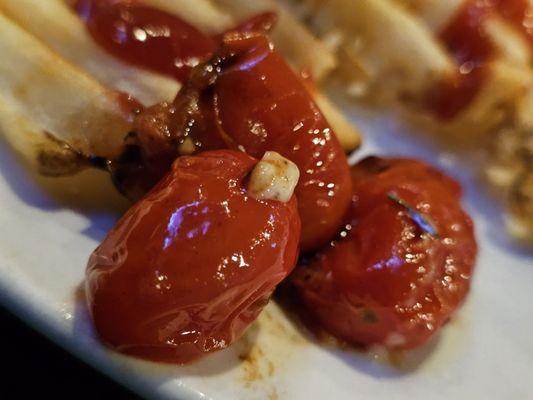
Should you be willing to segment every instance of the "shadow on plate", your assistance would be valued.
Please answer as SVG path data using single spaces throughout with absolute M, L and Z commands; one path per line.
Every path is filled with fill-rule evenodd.
M 298 311 L 303 309 L 295 298 L 290 293 L 290 285 L 284 285 L 276 293 L 276 300 L 287 319 L 300 334 L 309 342 L 327 351 L 357 371 L 374 377 L 378 379 L 390 379 L 401 378 L 421 368 L 435 350 L 439 342 L 438 335 L 418 349 L 399 352 L 388 352 L 383 349 L 365 349 L 354 346 L 333 337 L 314 322 L 311 315 Z

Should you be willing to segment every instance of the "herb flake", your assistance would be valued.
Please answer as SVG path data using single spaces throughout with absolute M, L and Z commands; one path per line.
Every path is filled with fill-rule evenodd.
M 406 201 L 393 192 L 388 192 L 387 196 L 390 200 L 406 209 L 409 217 L 424 231 L 434 238 L 439 238 L 438 232 L 433 222 L 426 216 L 419 212 L 416 208 L 411 205 Z

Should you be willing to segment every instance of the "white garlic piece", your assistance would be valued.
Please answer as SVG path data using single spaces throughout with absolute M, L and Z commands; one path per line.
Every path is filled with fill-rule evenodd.
M 292 196 L 300 175 L 298 167 L 291 161 L 283 157 L 278 152 L 267 151 L 262 158 L 256 165 L 252 171 L 248 186 L 248 193 L 253 197 L 259 200 L 275 200 L 283 202 L 288 202 Z

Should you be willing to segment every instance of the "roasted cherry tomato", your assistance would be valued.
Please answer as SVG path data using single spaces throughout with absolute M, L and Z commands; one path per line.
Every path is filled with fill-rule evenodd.
M 264 307 L 275 287 L 294 267 L 297 258 L 300 224 L 294 195 L 287 203 L 273 200 L 257 200 L 247 194 L 246 185 L 249 174 L 258 161 L 243 153 L 225 150 L 204 153 L 198 156 L 185 156 L 176 160 L 167 176 L 148 194 L 125 214 L 90 258 L 87 271 L 86 288 L 90 308 L 99 334 L 103 340 L 118 351 L 150 359 L 184 363 L 210 352 L 227 347 L 239 337 Z
M 266 150 L 276 151 L 296 164 L 302 174 L 296 191 L 302 223 L 302 251 L 314 250 L 328 242 L 339 228 L 349 206 L 351 195 L 350 172 L 344 152 L 330 127 L 304 86 L 280 56 L 276 53 L 264 35 L 233 35 L 225 38 L 222 50 L 228 60 L 222 63 L 221 71 L 214 85 L 215 108 L 221 130 L 240 148 L 255 157 L 261 157 Z
M 308 252 L 326 244 L 337 232 L 349 207 L 352 192 L 350 172 L 345 155 L 335 135 L 303 84 L 271 46 L 266 36 L 254 33 L 234 33 L 224 35 L 223 46 L 210 62 L 193 69 L 189 80 L 178 94 L 173 104 L 162 104 L 143 111 L 136 119 L 135 129 L 140 157 L 126 158 L 126 164 L 119 159 L 115 175 L 117 186 L 130 197 L 135 197 L 157 182 L 173 160 L 178 156 L 184 142 L 189 140 L 191 153 L 220 148 L 239 149 L 259 159 L 267 151 L 275 151 L 297 164 L 301 175 L 296 191 L 302 224 L 302 251 Z
M 382 345 L 392 349 L 410 348 L 423 344 L 446 322 L 461 304 L 468 292 L 477 249 L 471 220 L 461 208 L 459 184 L 426 164 L 413 160 L 368 158 L 353 168 L 354 198 L 347 223 L 338 240 L 308 264 L 298 267 L 292 278 L 292 283 L 307 315 L 334 336 L 357 345 Z

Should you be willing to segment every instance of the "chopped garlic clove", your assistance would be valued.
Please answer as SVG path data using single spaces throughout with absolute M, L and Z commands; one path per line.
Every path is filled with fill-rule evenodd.
M 252 171 L 248 187 L 248 191 L 251 196 L 259 200 L 275 200 L 283 202 L 288 202 L 292 196 L 300 175 L 298 167 L 291 161 L 283 157 L 278 152 L 267 151 Z
M 196 146 L 190 137 L 186 137 L 183 141 L 179 146 L 178 149 L 178 153 L 181 155 L 189 155 L 193 154 L 196 150 Z

